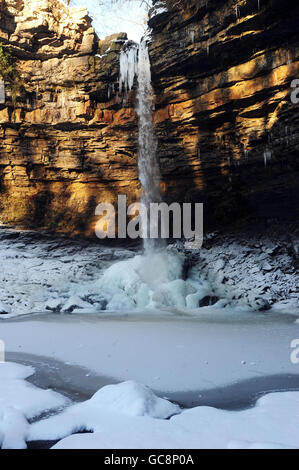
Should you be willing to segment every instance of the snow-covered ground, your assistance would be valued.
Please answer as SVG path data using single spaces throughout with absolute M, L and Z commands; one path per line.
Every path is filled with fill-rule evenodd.
M 144 319 L 133 317 L 114 319 L 89 314 L 65 315 L 44 314 L 34 318 L 27 317 L 0 323 L 0 335 L 5 344 L 6 351 L 40 355 L 85 367 L 97 374 L 122 380 L 135 380 L 163 393 L 177 391 L 204 390 L 224 386 L 237 381 L 279 374 L 299 374 L 298 365 L 293 365 L 290 358 L 292 351 L 290 342 L 299 337 L 299 325 L 293 317 L 271 318 L 269 314 L 247 314 L 240 312 L 223 313 L 208 306 L 205 315 L 199 319 L 184 316 L 160 318 L 158 314 Z
M 8 352 L 17 352 L 20 358 L 27 353 L 41 355 L 85 367 L 81 386 L 88 388 L 90 380 L 96 375 L 110 377 L 115 381 L 130 381 L 126 383 L 102 389 L 89 401 L 71 406 L 56 415 L 29 425 L 25 419 L 55 406 L 65 406 L 65 399 L 44 391 L 38 397 L 36 389 L 22 380 L 32 372 L 32 368 L 14 369 L 10 381 L 5 377 L 7 364 L 0 364 L 0 379 L 5 379 L 5 386 L 0 387 L 0 433 L 4 447 L 24 447 L 24 440 L 58 440 L 65 437 L 54 448 L 270 448 L 298 447 L 299 392 L 270 393 L 259 400 L 256 406 L 242 411 L 227 411 L 201 405 L 178 414 L 178 408 L 164 400 L 159 400 L 149 391 L 135 382 L 151 387 L 161 397 L 173 398 L 179 392 L 208 397 L 211 389 L 218 389 L 218 394 L 225 394 L 225 387 L 250 379 L 258 384 L 261 378 L 280 377 L 279 385 L 268 390 L 289 390 L 289 377 L 299 377 L 298 365 L 291 361 L 293 339 L 299 338 L 299 326 L 294 316 L 219 310 L 207 306 L 200 317 L 180 314 L 165 316 L 162 312 L 147 317 L 136 314 L 111 317 L 100 314 L 48 314 L 20 317 L 0 322 L 0 335 Z M 93 434 L 69 435 L 87 429 Z M 165 417 L 171 414 L 177 415 L 165 421 Z M 250 383 L 244 382 L 243 390 Z
M 99 448 L 106 449 L 144 448 L 159 449 L 173 449 L 258 448 L 270 449 L 287 448 L 299 448 L 298 420 L 299 416 L 299 392 L 287 392 L 267 395 L 260 399 L 255 408 L 237 412 L 230 412 L 208 407 L 198 407 L 183 411 L 171 410 L 174 415 L 169 420 L 159 419 L 153 419 L 153 415 L 141 408 L 133 415 L 127 412 L 127 404 L 137 399 L 147 405 L 147 393 L 142 388 L 136 397 L 137 384 L 134 388 L 129 384 L 115 385 L 114 404 L 117 411 L 106 410 L 102 408 L 101 397 L 97 401 L 95 396 L 90 401 L 70 408 L 60 415 L 35 424 L 31 430 L 31 438 L 36 438 L 41 436 L 46 439 L 61 437 L 79 429 L 90 429 L 94 434 L 73 435 L 62 440 L 53 449 Z M 126 397 L 122 408 L 116 406 L 125 386 Z M 162 407 L 160 418 L 164 415 Z
M 53 392 L 36 389 L 22 380 L 33 372 L 28 368 L 11 363 L 0 364 L 1 380 L 6 379 L 6 387 L 0 389 L 0 447 L 5 448 L 26 448 L 26 441 L 39 440 L 61 440 L 53 449 L 83 449 L 90 448 L 113 449 L 155 448 L 159 449 L 230 448 L 299 448 L 298 422 L 299 416 L 299 392 L 271 393 L 259 399 L 255 407 L 237 412 L 226 411 L 204 406 L 183 410 L 165 399 L 157 397 L 150 389 L 133 381 L 107 386 L 98 391 L 92 398 L 84 402 L 70 406 L 59 413 L 46 419 L 41 419 L 29 424 L 26 418 L 37 415 L 43 407 L 66 406 L 66 400 Z M 75 434 L 86 430 L 93 434 Z
M 35 386 L 24 380 L 34 373 L 33 368 L 11 363 L 0 363 L 0 448 L 6 449 L 11 448 L 26 448 L 26 441 L 28 440 L 29 426 L 27 419 L 31 419 L 40 415 L 45 412 L 55 409 L 58 410 L 70 404 L 69 400 L 63 396 L 51 390 L 43 390 Z
M 30 354 L 85 368 L 81 385 L 89 391 L 91 378 L 105 377 L 104 383 L 126 382 L 102 389 L 91 399 L 76 405 L 57 392 L 42 390 L 24 380 L 34 372 L 32 368 L 10 363 L 0 363 L 0 439 L 3 447 L 24 447 L 27 439 L 63 439 L 56 448 L 145 448 L 257 448 L 298 447 L 299 394 L 298 390 L 299 366 L 291 360 L 294 340 L 299 337 L 298 278 L 296 267 L 298 248 L 297 241 L 229 240 L 208 236 L 202 251 L 188 255 L 180 250 L 180 245 L 148 258 L 128 248 L 104 247 L 96 243 L 44 236 L 28 232 L 19 232 L 5 228 L 0 231 L 0 338 L 8 358 L 11 352 L 22 362 Z M 274 392 L 260 398 L 255 406 L 246 410 L 232 411 L 206 406 L 196 406 L 188 410 L 181 410 L 166 400 L 192 393 L 195 403 L 208 404 L 209 393 L 228 394 L 234 385 L 240 393 L 242 383 L 256 391 L 255 399 L 266 391 Z M 69 435 L 80 430 L 91 430 L 92 434 Z M 48 409 L 57 409 L 56 416 L 49 416 Z M 263 389 L 260 385 L 265 378 L 269 385 Z M 57 372 L 63 375 L 63 368 L 56 364 Z M 46 419 L 35 418 L 42 414 L 48 415 Z
M 207 238 L 201 251 L 187 254 L 174 247 L 147 257 L 126 248 L 105 247 L 94 242 L 74 241 L 62 238 L 53 238 L 29 232 L 19 232 L 2 227 L 0 231 L 0 319 L 28 313 L 52 311 L 57 312 L 104 312 L 141 310 L 146 313 L 155 309 L 173 312 L 176 308 L 200 315 L 203 311 L 199 307 L 214 303 L 216 308 L 236 308 L 244 310 L 263 310 L 271 307 L 282 312 L 299 314 L 298 243 L 295 239 L 291 241 L 271 241 L 267 239 L 247 240 L 228 240 Z

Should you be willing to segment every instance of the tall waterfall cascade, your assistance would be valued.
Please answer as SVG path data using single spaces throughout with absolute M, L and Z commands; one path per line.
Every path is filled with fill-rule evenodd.
M 137 76 L 138 76 L 137 99 L 137 112 L 139 120 L 138 149 L 138 163 L 139 177 L 143 190 L 141 201 L 147 209 L 149 215 L 150 203 L 161 202 L 160 186 L 160 170 L 157 155 L 157 142 L 154 130 L 153 116 L 154 106 L 154 93 L 151 82 L 151 67 L 148 49 L 146 41 L 142 41 L 139 47 Z M 164 244 L 162 240 L 155 240 L 145 237 L 144 244 L 147 253 Z M 148 216 L 145 224 L 144 231 L 149 230 L 151 222 Z
M 107 310 L 120 311 L 135 309 L 187 308 L 196 308 L 200 299 L 211 289 L 206 280 L 199 280 L 198 273 L 189 271 L 189 279 L 183 280 L 184 256 L 175 250 L 168 249 L 164 240 L 158 240 L 145 237 L 144 242 L 145 253 L 112 265 L 97 282 L 96 287 L 104 296 L 107 302 Z M 120 56 L 120 93 L 132 90 L 137 80 L 137 103 L 136 108 L 138 116 L 138 163 L 139 177 L 142 187 L 141 201 L 147 209 L 147 218 L 145 226 L 148 234 L 149 223 L 149 208 L 151 203 L 162 201 L 160 190 L 160 173 L 157 155 L 157 141 L 155 136 L 153 116 L 154 106 L 154 93 L 151 81 L 151 68 L 148 48 L 146 40 L 142 40 L 137 50 L 136 44 L 126 49 Z
M 137 112 L 139 120 L 138 151 L 138 159 L 139 177 L 144 193 L 142 202 L 147 205 L 151 203 L 160 201 L 161 197 L 159 189 L 160 173 L 157 155 L 157 142 L 155 136 L 153 120 L 154 102 L 154 94 L 151 82 L 151 67 L 148 49 L 146 40 L 142 40 L 138 48 L 135 44 L 122 51 L 120 57 L 119 92 L 126 93 L 132 90 L 137 76 Z
M 154 103 L 154 93 L 151 81 L 151 67 L 147 43 L 146 39 L 143 39 L 140 44 L 138 50 L 135 44 L 125 49 L 120 56 L 120 67 L 119 88 L 120 92 L 127 92 L 132 90 L 137 76 L 137 109 L 138 119 L 138 162 L 139 178 L 142 188 L 142 194 L 141 201 L 147 209 L 147 215 L 148 215 L 151 203 L 161 201 L 160 186 L 160 171 L 157 156 L 157 141 L 155 136 L 153 119 Z M 162 240 L 153 240 L 149 239 L 150 220 L 148 216 L 147 220 L 143 220 L 144 242 L 145 251 L 150 252 L 157 248 L 161 248 L 164 244 Z
M 138 158 L 139 178 L 144 191 L 143 200 L 144 204 L 148 205 L 153 202 L 159 202 L 161 198 L 159 186 L 160 182 L 160 170 L 157 155 L 157 141 L 155 136 L 153 120 L 154 102 L 154 94 L 151 82 L 151 67 L 147 45 L 144 40 L 139 46 L 138 66 L 137 111 L 139 119 L 138 154 Z

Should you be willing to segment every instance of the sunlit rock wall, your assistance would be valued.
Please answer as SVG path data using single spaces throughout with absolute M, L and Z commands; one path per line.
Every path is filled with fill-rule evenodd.
M 8 44 L 16 57 L 22 88 L 14 101 L 7 86 L 5 103 L 0 105 L 0 183 L 1 187 L 0 208 L 0 218 L 2 222 L 14 223 L 27 227 L 40 228 L 77 234 L 93 235 L 96 220 L 94 214 L 96 205 L 101 202 L 113 202 L 119 193 L 128 195 L 129 201 L 138 198 L 138 181 L 136 159 L 136 116 L 132 96 L 118 95 L 119 54 L 126 40 L 126 34 L 117 34 L 99 42 L 92 26 L 87 10 L 78 8 L 69 9 L 57 0 L 21 1 L 3 0 L 0 4 L 0 42 Z

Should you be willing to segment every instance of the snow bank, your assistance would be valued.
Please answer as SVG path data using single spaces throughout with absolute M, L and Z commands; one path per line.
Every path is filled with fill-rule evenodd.
M 0 258 L 2 262 L 0 277 L 0 319 L 6 319 L 16 315 L 45 311 L 74 313 L 81 312 L 123 311 L 165 309 L 173 312 L 177 309 L 193 310 L 201 314 L 201 307 L 214 304 L 216 308 L 237 308 L 241 310 L 266 310 L 272 307 L 282 314 L 287 313 L 299 314 L 298 277 L 296 262 L 298 255 L 298 241 L 272 241 L 268 239 L 246 240 L 211 236 L 206 238 L 203 248 L 198 252 L 187 253 L 178 244 L 152 256 L 143 256 L 129 250 L 104 247 L 94 243 L 47 237 L 32 233 L 0 229 Z
M 280 393 L 271 393 L 259 399 L 255 407 L 250 409 L 238 412 L 230 412 L 207 407 L 199 407 L 184 411 L 181 415 L 172 418 L 172 423 L 184 430 L 188 434 L 197 433 L 201 448 L 232 448 L 238 442 L 241 447 L 249 448 L 252 447 L 268 448 L 274 446 L 278 448 L 286 446 L 299 448 L 298 420 L 299 416 L 299 392 L 282 392 Z
M 85 429 L 93 430 L 94 434 L 73 435 L 64 439 L 54 446 L 55 449 L 79 449 L 94 448 L 107 449 L 120 448 L 124 449 L 137 448 L 178 449 L 203 448 L 207 449 L 226 448 L 299 448 L 298 422 L 299 414 L 299 392 L 272 393 L 260 399 L 254 408 L 238 412 L 225 411 L 207 407 L 199 407 L 183 411 L 168 420 L 156 420 L 149 416 L 125 415 L 115 400 L 117 388 L 128 387 L 123 384 L 113 389 L 106 389 L 105 394 L 107 399 L 110 393 L 109 406 L 113 403 L 115 407 L 98 409 L 92 413 L 91 403 L 86 402 L 84 406 L 76 405 L 61 415 L 32 425 L 30 436 L 36 438 L 52 439 L 59 438 L 62 434 L 61 428 L 66 433 L 72 429 L 79 429 L 85 422 Z M 71 429 L 70 422 L 71 415 L 73 421 Z
M 23 380 L 34 374 L 34 368 L 6 362 L 0 364 L 0 447 L 7 449 L 10 448 L 19 449 L 26 448 L 26 442 L 28 435 L 29 426 L 27 420 L 51 409 L 58 409 L 67 405 L 69 400 L 55 392 L 50 390 L 42 390 Z
M 31 426 L 30 435 L 30 440 L 43 439 L 56 439 L 81 430 L 89 430 L 94 431 L 100 427 L 102 422 L 102 415 L 111 414 L 117 414 L 131 416 L 129 417 L 143 416 L 160 419 L 165 419 L 180 412 L 180 408 L 176 405 L 171 403 L 167 400 L 159 398 L 148 388 L 133 381 L 129 381 L 116 385 L 112 385 L 106 386 L 101 389 L 88 401 L 70 407 L 61 414 L 36 423 Z
M 101 247 L 91 242 L 79 242 L 58 238 L 44 237 L 32 232 L 21 232 L 1 228 L 0 233 L 0 258 L 1 262 L 0 283 L 0 319 L 8 319 L 14 316 L 36 312 L 42 312 L 49 311 L 58 312 L 62 310 L 70 312 L 85 311 L 93 312 L 102 310 L 105 303 L 98 291 L 93 290 L 94 280 L 99 278 L 104 270 L 110 266 L 113 261 L 129 258 L 135 255 L 130 250 L 116 249 Z
M 108 412 L 118 412 L 133 416 L 149 416 L 153 418 L 165 419 L 180 412 L 180 408 L 176 405 L 171 403 L 167 400 L 158 397 L 147 387 L 132 381 L 128 381 L 117 385 L 111 385 L 104 387 L 100 390 L 91 398 L 90 403 L 91 405 Z

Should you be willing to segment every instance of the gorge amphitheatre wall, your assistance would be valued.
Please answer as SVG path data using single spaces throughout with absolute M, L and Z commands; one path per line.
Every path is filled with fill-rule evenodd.
M 153 69 L 153 79 L 157 96 L 156 127 L 159 138 L 159 152 L 167 199 L 196 200 L 205 202 L 206 220 L 219 226 L 244 214 L 255 218 L 298 217 L 299 169 L 298 161 L 299 147 L 299 105 L 291 104 L 291 81 L 299 76 L 299 41 L 297 21 L 299 10 L 298 2 L 274 0 L 181 0 L 168 3 L 168 11 L 163 10 L 159 1 L 155 2 L 157 14 L 148 22 L 154 31 L 150 47 Z
M 205 202 L 206 221 L 212 226 L 226 223 L 243 214 L 259 217 L 297 216 L 298 194 L 299 105 L 293 104 L 290 99 L 292 79 L 299 78 L 297 20 L 299 7 L 295 1 L 258 0 L 179 0 L 170 2 L 155 1 L 149 23 L 152 33 L 149 45 L 156 102 L 155 121 L 162 178 L 161 185 L 165 200 L 184 202 L 194 201 Z M 134 90 L 126 96 L 118 92 L 119 55 L 126 42 L 126 35 L 122 32 L 99 42 L 86 9 L 64 7 L 58 0 L 1 0 L 0 5 L 0 41 L 9 47 L 16 61 L 20 84 L 16 97 L 6 85 L 6 101 L 0 105 L 0 221 L 30 227 L 93 236 L 96 219 L 93 212 L 99 202 L 114 202 L 119 194 L 126 194 L 130 202 L 137 200 L 140 193 L 137 165 L 137 149 L 138 131 Z

